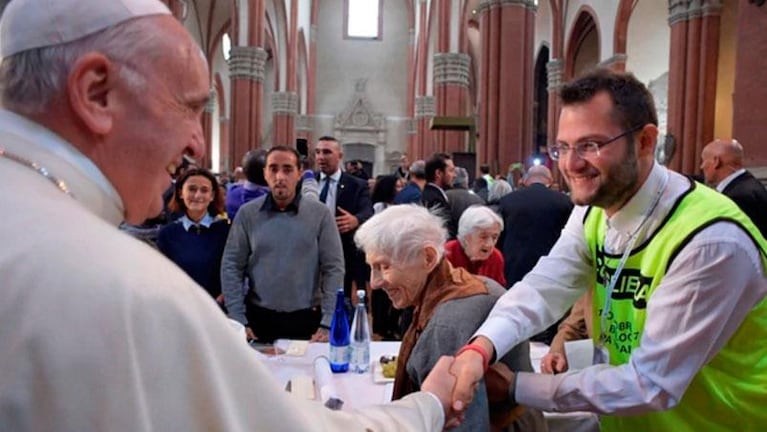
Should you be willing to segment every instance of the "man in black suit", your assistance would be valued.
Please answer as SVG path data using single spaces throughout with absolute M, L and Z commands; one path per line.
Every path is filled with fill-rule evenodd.
M 564 194 L 549 189 L 553 181 L 551 171 L 542 164 L 530 168 L 523 181 L 524 187 L 502 197 L 499 202 L 499 211 L 504 221 L 504 229 L 499 240 L 504 259 L 504 273 L 509 287 L 523 278 L 535 265 L 541 257 L 548 254 L 554 243 L 558 240 L 572 210 L 573 206 L 569 198 Z M 549 344 L 556 333 L 558 322 L 531 339 Z
M 706 184 L 727 196 L 735 202 L 746 215 L 750 217 L 763 236 L 767 237 L 767 190 L 752 174 L 743 168 L 743 146 L 734 139 L 728 140 L 716 139 L 705 146 L 701 154 L 701 168 Z
M 345 268 L 344 288 L 346 297 L 351 300 L 352 285 L 355 281 L 358 289 L 365 289 L 366 283 L 369 279 L 369 270 L 365 263 L 364 256 L 357 248 L 353 240 L 357 227 L 373 215 L 373 211 L 368 184 L 364 180 L 344 172 L 340 168 L 343 155 L 339 142 L 335 138 L 328 136 L 324 136 L 319 139 L 315 149 L 315 158 L 319 173 L 320 200 L 334 213 L 344 252 Z
M 426 161 L 425 168 L 426 185 L 424 187 L 421 196 L 421 204 L 433 212 L 443 218 L 448 229 L 450 238 L 454 238 L 458 228 L 451 223 L 450 207 L 449 200 L 445 192 L 448 189 L 452 186 L 455 176 L 455 166 L 450 156 L 444 153 L 435 153 L 431 158 Z
M 524 187 L 502 197 L 499 203 L 499 211 L 504 221 L 504 230 L 499 241 L 505 262 L 505 276 L 509 287 L 521 279 L 534 267 L 540 257 L 546 255 L 559 237 L 573 207 L 571 202 L 566 195 L 549 189 L 553 181 L 550 170 L 543 165 L 530 167 L 524 181 Z

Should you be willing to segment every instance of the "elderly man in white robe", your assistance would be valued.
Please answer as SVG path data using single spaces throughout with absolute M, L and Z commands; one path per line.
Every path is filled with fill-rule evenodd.
M 119 222 L 138 223 L 162 210 L 162 196 L 183 156 L 201 157 L 204 145 L 201 116 L 208 99 L 210 80 L 204 55 L 184 28 L 158 0 L 14 0 L 8 4 L 0 22 L 0 95 L 4 109 L 0 111 L 0 206 L 4 214 L 0 228 L 0 294 L 0 429 L 11 431 L 193 431 L 442 430 L 451 379 L 431 380 L 425 391 L 390 405 L 349 412 L 333 412 L 315 402 L 301 401 L 284 393 L 242 339 L 235 334 L 213 300 L 183 272 L 157 252 L 117 230 Z M 452 362 L 444 358 L 443 370 Z

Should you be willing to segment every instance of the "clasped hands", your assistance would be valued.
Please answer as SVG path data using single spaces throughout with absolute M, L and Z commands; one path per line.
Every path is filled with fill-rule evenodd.
M 465 411 L 473 399 L 481 380 L 485 374 L 483 357 L 475 351 L 464 351 L 456 357 L 448 356 L 442 356 L 422 384 L 421 389 L 432 393 L 437 396 L 442 403 L 446 415 L 445 430 L 459 426 L 464 419 Z M 509 389 L 494 389 L 488 388 L 487 392 L 501 392 L 506 395 Z

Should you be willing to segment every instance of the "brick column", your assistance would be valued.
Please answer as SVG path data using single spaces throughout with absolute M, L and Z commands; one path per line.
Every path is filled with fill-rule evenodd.
M 472 60 L 468 54 L 451 52 L 449 53 L 436 53 L 433 58 L 433 69 L 434 91 L 436 99 L 436 114 L 440 116 L 467 116 L 467 112 L 469 77 L 469 71 Z M 435 131 L 434 133 L 437 143 L 437 150 L 449 153 L 466 151 L 467 133 L 463 131 Z
M 235 166 L 239 165 L 239 160 L 248 150 L 260 147 L 260 137 L 262 128 L 261 111 L 263 91 L 263 83 L 265 75 L 264 67 L 267 57 L 267 53 L 263 48 L 254 46 L 234 46 L 231 50 L 230 58 L 228 62 L 231 82 L 231 123 L 233 127 L 231 131 L 231 156 Z
M 764 145 L 764 138 L 767 134 L 767 124 L 765 114 L 767 110 L 767 87 L 764 80 L 764 74 L 767 70 L 767 4 L 760 6 L 742 1 L 739 4 L 736 29 L 737 35 L 737 45 L 735 75 L 735 84 L 733 100 L 733 135 L 745 148 L 745 166 L 767 166 L 767 145 Z
M 437 150 L 433 142 L 433 135 L 430 129 L 430 122 L 435 114 L 435 100 L 433 96 L 419 96 L 415 98 L 415 120 L 416 146 L 420 151 L 418 154 L 418 159 L 426 159 Z M 413 160 L 417 159 L 413 155 Z
M 676 138 L 677 148 L 675 156 L 669 164 L 670 168 L 688 174 L 699 172 L 699 156 L 703 146 L 713 139 L 721 4 L 719 0 L 703 0 L 699 1 L 679 0 L 670 0 L 669 5 L 670 14 L 671 40 L 669 77 L 668 132 Z
M 233 165 L 233 155 L 231 155 L 231 149 L 228 143 L 230 143 L 230 118 L 221 116 L 219 119 L 219 136 L 220 142 L 219 167 L 211 167 L 219 172 L 232 172 L 234 168 Z
M 526 159 L 533 150 L 533 111 L 533 56 L 535 5 L 534 0 L 481 0 L 478 9 L 480 17 L 480 37 L 482 49 L 480 71 L 480 135 L 477 156 L 477 164 L 489 164 L 494 171 L 505 170 L 509 163 Z
M 203 136 L 205 140 L 205 153 L 199 162 L 200 166 L 213 170 L 214 170 L 218 167 L 211 167 L 212 137 L 212 128 L 216 107 L 218 103 L 217 98 L 217 94 L 214 89 L 210 89 L 208 102 L 204 108 L 202 119 Z
M 274 92 L 271 97 L 271 104 L 273 116 L 272 131 L 273 140 L 272 145 L 283 145 L 291 147 L 295 147 L 295 120 L 298 110 L 298 95 L 294 92 Z

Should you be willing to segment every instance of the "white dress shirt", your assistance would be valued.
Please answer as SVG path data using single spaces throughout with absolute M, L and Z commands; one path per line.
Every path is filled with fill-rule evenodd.
M 325 202 L 326 207 L 331 210 L 331 214 L 335 216 L 336 212 L 336 206 L 338 185 L 340 180 L 341 175 L 341 171 L 339 168 L 336 172 L 329 176 L 328 176 L 323 173 L 321 174 L 320 183 L 320 192 L 324 187 L 326 182 L 330 181 L 328 192 Z
M 628 415 L 675 407 L 696 374 L 727 342 L 753 307 L 767 294 L 767 288 L 759 253 L 748 236 L 738 227 L 730 223 L 716 223 L 699 232 L 681 250 L 648 303 L 646 321 L 639 347 L 634 349 L 629 364 L 614 366 L 600 364 L 578 371 L 557 375 L 519 373 L 515 395 L 519 403 L 551 411 L 585 411 Z M 507 291 L 475 334 L 489 337 L 500 357 L 516 344 L 555 322 L 586 289 L 594 284 L 594 268 L 584 235 L 583 221 L 586 207 L 576 207 L 549 255 L 542 258 L 527 276 Z M 668 175 L 668 180 L 658 204 L 639 233 L 637 245 L 641 243 L 660 226 L 676 201 L 690 186 L 687 179 L 656 164 L 639 192 L 619 211 L 608 219 L 605 247 L 609 253 L 620 254 Z

